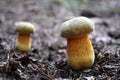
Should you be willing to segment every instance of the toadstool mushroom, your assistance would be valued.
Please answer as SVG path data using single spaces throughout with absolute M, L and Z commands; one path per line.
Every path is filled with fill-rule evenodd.
M 80 69 L 90 68 L 93 65 L 94 61 L 94 52 L 93 47 L 89 38 L 88 34 L 94 30 L 94 25 L 91 20 L 85 17 L 81 17 L 83 16 L 75 18 L 74 18 L 65 22 L 61 25 L 60 31 L 60 35 L 65 38 L 67 38 L 67 61 L 70 67 L 77 70 Z
M 16 42 L 16 47 L 17 49 L 22 51 L 26 51 L 26 52 L 30 50 L 31 46 L 31 38 L 30 37 L 31 33 L 33 33 L 35 29 L 34 30 L 34 25 L 28 22 L 16 22 L 15 24 L 16 28 L 16 32 L 18 32 L 18 36 Z

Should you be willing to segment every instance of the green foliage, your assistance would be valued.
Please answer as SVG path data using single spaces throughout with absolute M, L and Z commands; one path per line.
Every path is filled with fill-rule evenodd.
M 74 6 L 81 7 L 82 7 L 82 8 L 87 6 L 88 5 L 87 0 L 64 0 Z
M 116 8 L 118 7 L 114 8 L 109 8 L 109 11 L 113 13 L 117 13 L 120 14 L 120 8 Z

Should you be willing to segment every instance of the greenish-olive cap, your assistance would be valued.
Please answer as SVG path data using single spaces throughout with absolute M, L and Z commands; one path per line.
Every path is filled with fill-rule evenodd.
M 34 32 L 35 30 L 35 28 L 33 24 L 28 22 L 16 22 L 15 24 L 16 28 L 16 32 L 19 32 L 21 34 L 29 34 Z
M 94 24 L 89 18 L 85 17 L 78 17 L 74 18 L 70 20 L 66 21 L 61 25 L 60 30 L 60 35 L 65 38 L 74 38 L 75 37 L 84 35 L 88 34 L 94 30 Z

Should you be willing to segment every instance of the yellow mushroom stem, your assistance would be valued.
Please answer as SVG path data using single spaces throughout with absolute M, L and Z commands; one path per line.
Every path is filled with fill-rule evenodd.
M 21 50 L 22 51 L 28 51 L 30 49 L 31 45 L 31 41 L 30 34 L 18 34 L 18 39 L 17 37 L 16 45 L 17 49 Z
M 68 64 L 69 64 L 71 68 L 75 69 L 79 69 L 90 68 L 94 62 L 94 53 L 92 45 L 90 40 L 88 36 L 89 35 L 83 35 L 85 36 L 80 36 L 76 38 L 68 38 L 67 43 L 67 52 Z

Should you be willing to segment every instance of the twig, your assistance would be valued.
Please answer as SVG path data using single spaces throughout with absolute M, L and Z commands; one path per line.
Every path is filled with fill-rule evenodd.
M 41 74 L 45 76 L 48 80 L 53 80 L 49 77 L 51 76 L 49 76 L 42 71 L 43 70 L 36 65 L 30 61 L 31 65 L 35 68 L 40 72 L 42 72 Z

